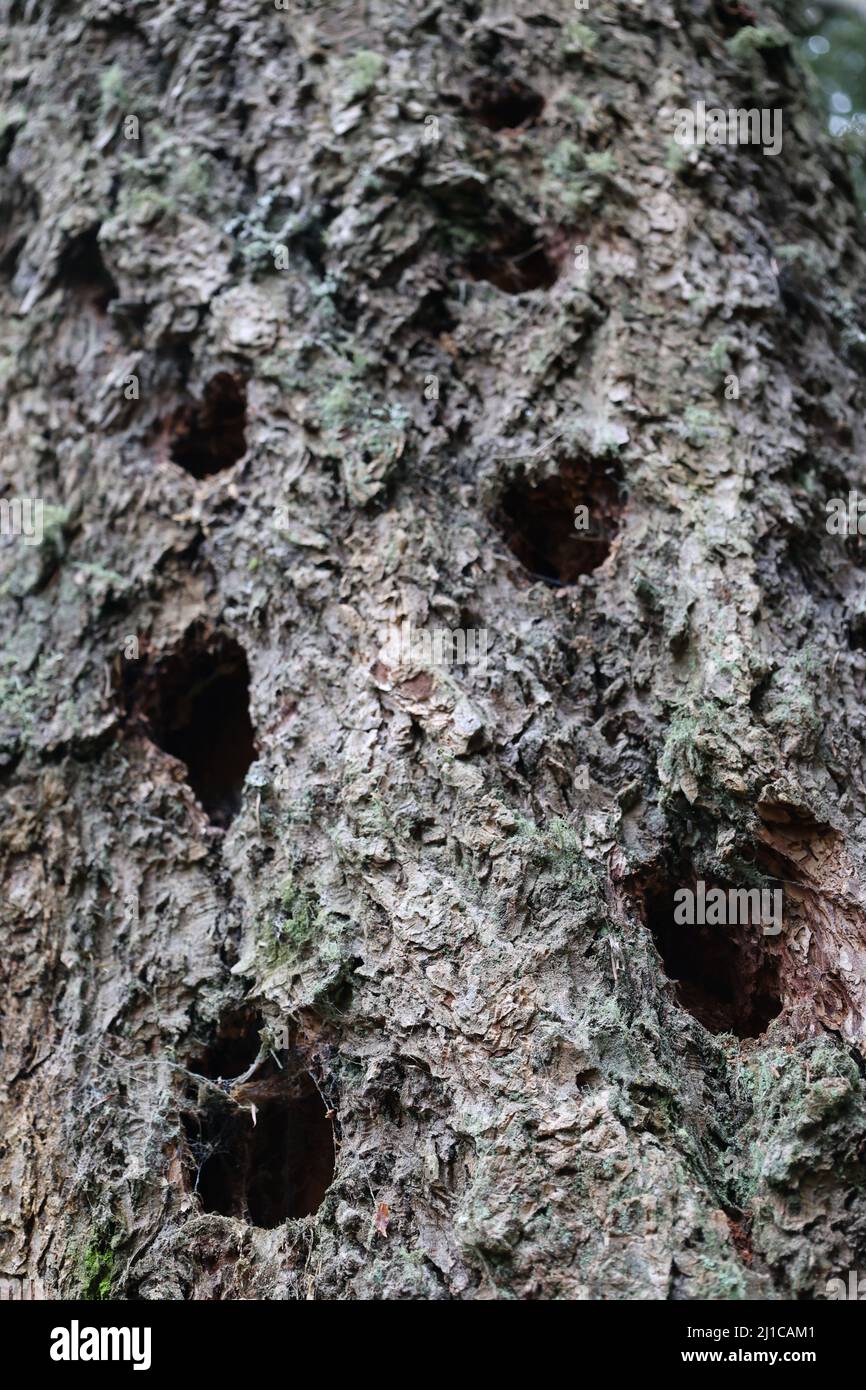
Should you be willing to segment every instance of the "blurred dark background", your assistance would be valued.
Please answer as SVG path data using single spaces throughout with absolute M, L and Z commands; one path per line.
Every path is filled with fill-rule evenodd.
M 809 69 L 814 73 L 825 105 L 829 130 L 849 149 L 861 204 L 866 208 L 866 0 L 850 0 L 846 3 L 820 4 L 797 1 L 792 7 L 793 27 L 800 36 L 802 55 Z

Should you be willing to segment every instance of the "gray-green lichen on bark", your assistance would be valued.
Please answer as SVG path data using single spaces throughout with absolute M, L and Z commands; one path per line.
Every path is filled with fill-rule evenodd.
M 4 986 L 2 1272 L 39 1277 L 51 1295 L 154 1298 L 810 1298 L 864 1256 L 864 973 L 864 571 L 856 544 L 826 534 L 824 503 L 862 481 L 865 243 L 843 156 L 825 137 L 782 14 L 763 4 L 754 27 L 726 4 L 456 0 L 182 4 L 85 1 L 6 7 L 1 128 L 3 495 L 43 498 L 50 511 L 42 545 L 4 544 L 2 685 Z M 271 1042 L 288 1026 L 334 1120 L 335 1177 L 316 1214 L 267 1228 L 201 1208 L 183 1120 L 195 1060 L 244 1005 L 258 1012 Z M 757 1038 L 709 1031 L 683 1007 L 652 940 L 645 902 L 688 866 L 729 881 L 772 872 L 792 886 L 784 939 L 764 946 L 779 967 L 781 1012 Z M 194 632 L 228 634 L 246 653 L 257 756 L 230 828 L 211 826 L 184 773 L 130 716 L 124 694 Z M 536 581 L 518 564 L 496 519 L 513 481 L 540 482 L 577 461 L 621 487 L 622 518 L 604 564 L 563 588 Z M 246 382 L 246 454 L 233 466 L 197 480 L 171 459 L 172 421 L 222 371 Z M 696 102 L 784 111 L 784 151 L 675 145 L 674 114 Z M 416 628 L 486 629 L 488 661 L 452 670 L 392 658 L 386 640 L 408 618 Z M 490 129 L 473 91 L 519 80 L 545 103 L 523 126 Z

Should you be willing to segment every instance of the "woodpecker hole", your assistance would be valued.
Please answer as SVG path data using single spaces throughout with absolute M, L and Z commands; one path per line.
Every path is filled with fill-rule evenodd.
M 228 372 L 219 372 L 205 386 L 202 401 L 185 403 L 177 408 L 168 423 L 170 458 L 197 479 L 208 477 L 229 467 L 246 453 L 246 392 L 244 383 Z
M 260 1033 L 263 1027 L 262 1017 L 254 1008 L 244 1006 L 234 1011 L 226 1012 L 221 1018 L 216 1032 L 212 1040 L 201 1053 L 190 1061 L 190 1069 L 197 1074 L 214 1080 L 235 1078 L 245 1072 L 256 1060 L 261 1049 Z
M 517 295 L 533 290 L 550 288 L 558 278 L 559 268 L 549 249 L 544 233 L 517 219 L 508 219 L 487 230 L 485 244 L 470 253 L 465 263 L 467 272 L 474 280 L 487 281 L 508 294 Z
M 260 1045 L 256 1015 L 242 1011 L 223 1024 L 214 1043 L 199 1061 L 200 1075 L 210 1075 L 208 1068 L 218 1067 L 211 1078 L 220 1082 L 219 1088 L 199 1086 L 196 1105 L 183 1118 L 191 1186 L 205 1211 L 245 1220 L 258 1227 L 273 1228 L 290 1219 L 298 1219 L 316 1213 L 334 1177 L 335 1160 L 333 1122 L 315 1080 L 316 1056 L 293 1040 L 288 1049 L 268 1056 L 249 1076 L 232 1084 L 221 1072 L 224 1064 L 245 1062 L 240 1075 L 244 1076 L 258 1055 Z
M 668 977 L 675 985 L 677 997 L 682 1007 L 713 1033 L 729 1032 L 743 1039 L 760 1036 L 781 1011 L 780 948 L 776 939 L 763 936 L 761 924 L 752 922 L 722 925 L 679 924 L 675 921 L 676 891 L 681 888 L 697 889 L 694 876 L 673 884 L 668 883 L 647 887 L 644 897 L 646 919 Z M 721 888 L 726 892 L 731 885 L 708 881 L 705 889 Z
M 105 266 L 98 240 L 98 227 L 92 227 L 69 240 L 60 257 L 57 280 L 84 307 L 91 307 L 101 313 L 106 312 L 110 301 L 118 297 L 118 287 Z
M 245 775 L 256 754 L 253 730 L 249 713 L 249 672 L 246 657 L 238 643 L 226 636 L 193 632 L 189 634 L 180 648 L 137 677 L 132 690 L 127 693 L 127 707 L 134 717 L 142 720 L 154 744 L 186 765 L 188 782 L 213 825 L 226 828 L 240 809 Z
M 503 81 L 492 78 L 481 78 L 472 85 L 468 98 L 467 107 L 471 115 L 484 126 L 493 131 L 512 130 L 531 125 L 542 113 L 545 99 L 521 80 L 515 78 Z
M 506 543 L 528 572 L 553 587 L 572 585 L 580 576 L 594 571 L 606 558 L 617 530 L 623 507 L 616 473 L 610 469 L 584 459 L 569 461 L 558 473 L 533 484 L 521 469 L 502 494 L 495 519 Z

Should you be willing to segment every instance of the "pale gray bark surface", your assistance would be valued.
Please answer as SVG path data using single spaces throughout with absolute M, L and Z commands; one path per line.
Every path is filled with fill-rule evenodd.
M 3 1030 L 0 1273 L 39 1278 L 50 1296 L 165 1298 L 811 1298 L 866 1257 L 864 1161 L 866 571 L 858 541 L 826 534 L 825 501 L 863 483 L 864 239 L 842 152 L 828 141 L 780 16 L 762 4 L 755 31 L 732 5 L 543 0 L 263 4 L 82 2 L 4 5 L 0 178 L 4 496 L 45 499 L 44 542 L 3 541 L 2 725 Z M 668 978 L 650 929 L 664 894 L 696 874 L 727 884 L 786 880 L 785 932 L 739 944 L 732 1016 L 749 1032 L 758 979 L 770 979 L 780 1011 L 755 1037 L 705 1028 Z M 203 1208 L 194 1188 L 207 1107 L 251 1128 L 279 1091 L 288 1106 L 318 1104 L 337 1141 L 334 1179 L 315 1214 L 269 1226 Z M 245 653 L 257 756 L 228 829 L 212 822 L 143 717 L 193 647 L 205 662 L 222 641 Z M 563 588 L 534 580 L 508 547 L 508 487 L 563 472 L 613 537 L 602 564 Z M 223 371 L 246 383 L 246 454 L 198 480 L 170 454 L 203 423 L 207 384 Z M 784 110 L 784 150 L 709 146 L 687 155 L 673 141 L 674 111 L 695 103 Z M 451 670 L 395 661 L 381 646 L 405 618 L 419 628 L 486 629 L 488 662 Z M 545 101 L 513 132 L 488 103 L 517 80 Z M 257 1053 L 259 1019 L 278 1055 L 226 1097 L 197 1075 L 246 1072 Z M 325 1163 L 319 1122 L 297 1159 L 314 1187 Z M 259 1213 L 280 1198 L 244 1189 Z

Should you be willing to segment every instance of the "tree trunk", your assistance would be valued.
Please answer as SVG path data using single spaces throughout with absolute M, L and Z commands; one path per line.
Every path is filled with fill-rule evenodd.
M 843 151 L 827 136 L 795 40 L 775 11 L 707 0 L 569 6 L 564 0 L 294 0 L 273 4 L 14 0 L 3 40 L 2 255 L 4 416 L 2 806 L 4 1028 L 1 1274 L 53 1297 L 180 1299 L 818 1298 L 866 1257 L 864 1162 L 866 573 L 858 533 L 826 506 L 862 483 L 865 241 Z M 762 142 L 690 143 L 682 121 L 701 104 L 768 114 Z M 782 112 L 783 148 L 770 150 L 772 112 Z

